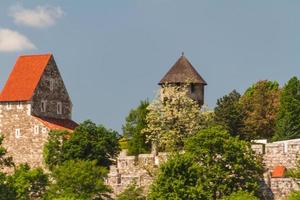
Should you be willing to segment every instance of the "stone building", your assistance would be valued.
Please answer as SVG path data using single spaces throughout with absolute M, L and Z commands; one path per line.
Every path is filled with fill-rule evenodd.
M 207 83 L 195 69 L 186 57 L 182 54 L 182 55 L 160 81 L 159 84 L 161 87 L 161 93 L 163 96 L 164 86 L 169 85 L 175 85 L 179 86 L 183 85 L 188 84 L 188 93 L 191 98 L 198 102 L 199 105 L 202 106 L 204 102 L 204 86 L 208 84 Z
M 42 55 L 25 55 L 18 58 L 14 67 L 0 95 L 0 131 L 4 136 L 3 146 L 7 149 L 8 153 L 13 159 L 16 164 L 27 163 L 32 167 L 42 166 L 43 160 L 43 146 L 50 130 L 66 130 L 71 131 L 78 125 L 71 119 L 72 111 L 72 103 L 52 54 L 44 54 Z

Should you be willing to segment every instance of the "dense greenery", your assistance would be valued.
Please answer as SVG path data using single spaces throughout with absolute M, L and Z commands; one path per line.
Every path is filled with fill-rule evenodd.
M 199 130 L 201 126 L 201 116 L 199 105 L 187 95 L 188 90 L 185 85 L 181 87 L 177 86 L 165 86 L 163 90 L 155 100 L 148 106 L 149 112 L 146 117 L 147 127 L 143 129 L 143 133 L 147 134 L 149 140 L 156 146 L 161 150 L 170 151 L 181 149 L 183 148 L 183 143 L 184 139 L 193 134 Z
M 297 79 L 297 77 L 292 77 L 284 87 L 282 91 L 280 102 L 280 107 L 278 116 L 276 124 L 276 134 L 274 137 L 275 140 L 282 140 L 298 138 L 300 137 L 300 80 Z
M 224 200 L 259 200 L 259 199 L 250 193 L 249 192 L 241 191 L 237 191 L 239 192 L 235 192 L 228 196 L 226 196 L 223 198 L 221 199 Z
M 42 198 L 46 190 L 46 186 L 48 185 L 48 177 L 43 171 L 41 168 L 30 169 L 28 165 L 24 164 L 21 164 L 21 165 L 17 167 L 12 175 L 8 177 L 8 181 L 11 186 L 14 190 L 16 194 L 16 199 L 20 200 L 37 199 Z
M 70 133 L 69 132 L 53 131 L 50 132 L 48 141 L 45 145 L 44 150 L 44 158 L 45 162 L 51 170 L 55 166 L 60 165 L 64 162 L 70 160 L 96 160 L 98 165 L 107 167 L 112 164 L 112 159 L 115 158 L 119 151 L 118 135 L 117 132 L 106 129 L 103 125 L 98 126 L 90 121 L 85 121 L 76 128 L 74 132 Z
M 279 108 L 279 100 L 280 92 L 279 85 L 275 80 L 274 82 L 265 80 L 263 81 L 259 81 L 246 90 L 245 94 L 241 98 L 241 102 L 243 110 L 243 113 L 245 113 L 244 127 L 243 131 L 245 134 L 245 138 L 250 139 L 270 139 L 274 136 L 275 130 L 275 123 Z
M 300 191 L 295 191 L 291 192 L 285 200 L 299 200 L 300 198 Z
M 201 170 L 200 166 L 196 163 L 192 157 L 186 154 L 177 154 L 170 157 L 167 162 L 160 167 L 158 174 L 154 182 L 151 187 L 148 197 L 149 200 L 156 200 L 175 199 L 182 200 L 186 199 L 193 200 L 201 199 L 205 200 L 210 198 L 212 196 L 205 196 L 207 195 L 200 181 L 201 175 Z
M 143 188 L 137 186 L 136 183 L 137 182 L 134 182 L 130 184 L 129 185 L 123 192 L 118 195 L 116 199 L 119 200 L 146 200 L 146 198 L 143 194 Z
M 244 116 L 242 108 L 240 103 L 240 99 L 241 95 L 236 91 L 234 89 L 232 92 L 228 94 L 217 100 L 217 105 L 214 110 L 215 114 L 215 119 L 216 123 L 222 126 L 233 136 L 239 136 L 242 138 L 245 136 L 242 134 L 242 130 L 244 127 Z
M 104 179 L 107 173 L 107 168 L 97 166 L 97 161 L 74 160 L 70 160 L 63 163 L 63 164 L 54 168 L 51 174 L 52 178 L 55 180 L 50 186 L 46 194 L 45 198 L 46 200 L 51 199 L 58 198 L 83 200 L 90 199 L 103 199 L 111 191 L 109 187 L 104 184 Z
M 160 168 L 158 176 L 151 189 L 149 196 L 150 199 L 217 199 L 236 191 L 241 190 L 252 192 L 258 194 L 259 187 L 263 172 L 262 167 L 261 160 L 255 156 L 250 147 L 250 144 L 235 137 L 233 137 L 226 131 L 220 127 L 213 127 L 199 131 L 196 135 L 187 139 L 185 146 L 186 153 L 176 155 L 170 159 Z
M 149 103 L 146 99 L 146 101 L 141 101 L 139 106 L 135 109 L 132 109 L 129 114 L 126 118 L 126 122 L 124 126 L 123 127 L 123 137 L 128 139 L 128 155 L 137 155 L 142 153 L 146 153 L 150 152 L 151 148 L 151 143 L 146 143 L 146 135 L 140 131 L 146 127 L 146 115 L 147 115 L 149 111 L 147 109 Z

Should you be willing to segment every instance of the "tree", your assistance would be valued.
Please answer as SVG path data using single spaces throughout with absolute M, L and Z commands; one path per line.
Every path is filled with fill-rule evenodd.
M 16 199 L 21 200 L 39 199 L 42 198 L 43 194 L 45 193 L 46 187 L 48 184 L 48 175 L 44 174 L 42 169 L 40 168 L 32 169 L 31 170 L 27 164 L 22 164 L 16 168 L 14 173 L 10 176 L 8 177 L 8 181 L 14 189 L 16 193 Z
M 300 191 L 295 191 L 291 192 L 285 200 L 299 200 L 300 198 Z
M 53 131 L 49 133 L 49 137 L 48 141 L 45 145 L 44 150 L 44 158 L 45 162 L 51 170 L 54 166 L 59 165 L 68 160 L 74 160 L 78 159 L 85 160 L 96 160 L 98 165 L 109 167 L 112 163 L 114 158 L 118 155 L 119 151 L 118 135 L 116 131 L 108 130 L 103 125 L 98 126 L 90 121 L 86 121 L 81 124 L 71 133 L 67 132 Z
M 183 140 L 188 136 L 193 134 L 199 130 L 201 121 L 200 120 L 200 109 L 197 103 L 193 100 L 187 95 L 187 86 L 165 86 L 163 92 L 158 95 L 156 99 L 148 106 L 149 112 L 146 117 L 147 127 L 141 131 L 146 134 L 147 134 L 148 140 L 152 142 L 154 145 L 163 150 L 171 151 L 173 150 L 177 150 L 183 147 Z
M 147 199 L 152 200 L 163 200 L 167 199 L 186 200 L 184 199 L 194 200 L 203 199 L 201 200 L 211 199 L 211 195 L 203 190 L 204 189 L 199 181 L 201 178 L 201 168 L 194 160 L 190 155 L 186 154 L 179 154 L 177 153 L 168 158 L 167 162 L 161 165 L 159 171 L 155 180 L 151 186 L 149 194 Z
M 255 155 L 251 148 L 250 143 L 238 139 L 238 138 L 230 136 L 230 134 L 220 126 L 217 126 L 206 129 L 200 131 L 195 135 L 187 139 L 185 143 L 185 149 L 187 153 L 190 153 L 199 164 L 201 171 L 199 182 L 201 182 L 204 191 L 208 192 L 212 197 L 212 199 L 220 198 L 225 195 L 228 195 L 235 191 L 242 190 L 255 193 L 257 194 L 262 176 L 263 168 L 261 162 L 261 158 Z
M 244 126 L 244 116 L 242 108 L 240 102 L 240 98 L 241 96 L 237 91 L 233 90 L 232 92 L 228 94 L 217 100 L 217 105 L 214 110 L 215 116 L 215 120 L 217 124 L 222 126 L 233 136 L 239 136 L 243 137 L 242 130 Z
M 238 191 L 236 192 L 235 192 L 230 195 L 223 198 L 221 199 L 224 200 L 259 200 L 259 199 L 250 193 L 248 192 L 242 191 Z
M 16 193 L 14 189 L 8 182 L 8 178 L 6 174 L 0 171 L 0 200 L 15 200 L 16 198 Z M 6 156 L 7 151 L 6 150 L 2 145 L 4 137 L 1 134 L 0 139 L 0 168 L 1 170 L 5 168 L 6 167 L 10 167 L 14 166 L 14 164 L 11 157 Z
M 243 113 L 245 113 L 244 127 L 243 131 L 246 139 L 270 139 L 274 136 L 275 130 L 275 123 L 279 108 L 279 100 L 280 94 L 279 83 L 270 81 L 264 80 L 263 81 L 259 81 L 246 90 L 245 94 L 241 98 L 241 102 L 243 110 Z
M 111 191 L 109 187 L 104 184 L 104 179 L 107 174 L 107 168 L 97 166 L 97 161 L 71 160 L 65 162 L 61 165 L 55 167 L 52 172 L 52 177 L 55 181 L 51 184 L 45 196 L 45 199 L 78 199 L 83 200 L 88 199 L 92 199 L 96 200 L 105 199 Z
M 143 194 L 143 190 L 142 188 L 137 186 L 136 183 L 137 182 L 134 182 L 130 184 L 123 192 L 118 195 L 117 196 L 116 200 L 146 200 L 146 198 Z
M 300 80 L 297 79 L 297 77 L 292 77 L 284 87 L 282 91 L 282 92 L 280 100 L 280 106 L 278 116 L 276 122 L 276 133 L 274 137 L 274 140 L 284 140 L 298 138 L 300 137 Z
M 128 154 L 131 155 L 137 155 L 142 153 L 146 153 L 150 152 L 151 148 L 151 144 L 150 143 L 146 143 L 146 135 L 140 131 L 146 127 L 146 116 L 148 112 L 147 107 L 149 106 L 149 102 L 147 100 L 145 101 L 141 101 L 139 106 L 135 109 L 132 109 L 129 114 L 126 118 L 126 122 L 124 126 L 123 127 L 123 136 L 128 139 Z

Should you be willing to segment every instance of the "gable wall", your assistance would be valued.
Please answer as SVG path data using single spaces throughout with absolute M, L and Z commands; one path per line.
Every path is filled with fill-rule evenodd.
M 41 78 L 33 95 L 32 102 L 32 115 L 43 117 L 55 118 L 62 119 L 71 119 L 72 108 L 72 104 L 70 98 L 66 89 L 64 83 L 54 60 L 52 56 L 46 68 L 44 73 Z M 57 105 L 58 101 L 62 103 L 62 114 L 57 114 Z M 46 101 L 46 111 L 44 112 L 41 111 L 42 101 Z M 54 86 L 51 92 L 50 85 L 50 79 L 54 80 Z
M 49 129 L 31 115 L 30 116 L 31 108 L 30 102 L 23 102 L 21 105 L 23 106 L 18 106 L 18 102 L 10 102 L 8 107 L 6 103 L 0 103 L 0 131 L 4 136 L 3 146 L 7 149 L 7 155 L 13 157 L 14 164 L 28 163 L 32 167 L 37 167 L 42 165 L 43 146 L 47 139 Z M 18 139 L 16 136 L 16 129 L 20 129 L 20 136 Z M 33 131 L 36 126 L 38 128 L 38 132 Z

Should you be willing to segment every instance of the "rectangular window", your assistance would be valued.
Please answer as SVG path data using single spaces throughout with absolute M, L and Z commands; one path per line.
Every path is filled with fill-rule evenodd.
M 195 91 L 195 85 L 193 84 L 191 84 L 191 93 L 194 93 Z
M 6 106 L 7 110 L 10 110 L 12 108 L 11 103 L 7 103 Z
M 62 103 L 61 102 L 57 102 L 57 114 L 62 114 Z
M 39 134 L 39 127 L 40 126 L 36 125 L 34 127 L 34 134 Z
M 15 129 L 15 136 L 17 139 L 21 137 L 21 134 L 20 129 Z
M 53 78 L 51 78 L 50 81 L 50 91 L 53 91 L 54 87 L 54 84 L 55 82 Z
M 47 101 L 46 100 L 42 100 L 41 103 L 41 112 L 46 112 Z
M 18 109 L 22 109 L 23 108 L 22 103 L 23 102 L 18 102 L 17 107 Z

